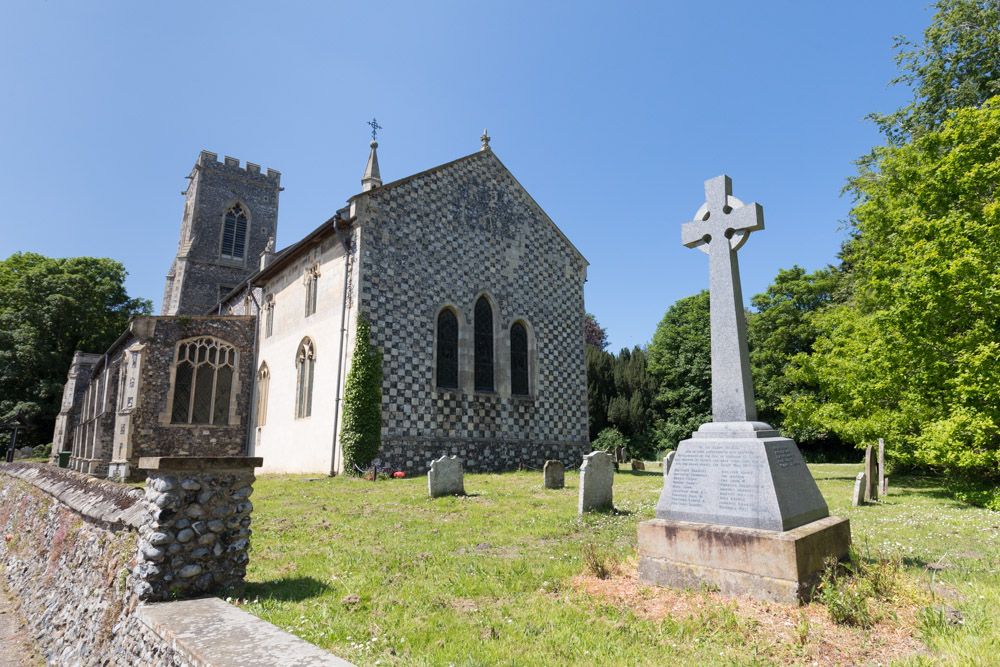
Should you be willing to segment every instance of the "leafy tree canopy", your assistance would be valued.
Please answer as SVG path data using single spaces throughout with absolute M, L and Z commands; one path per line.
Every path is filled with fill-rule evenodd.
M 848 441 L 865 444 L 884 436 L 897 462 L 939 468 L 951 474 L 996 480 L 1000 473 L 1000 201 L 1000 97 L 977 108 L 959 109 L 940 127 L 904 145 L 875 149 L 879 177 L 856 181 L 860 197 L 852 215 L 858 234 L 852 251 L 855 267 L 853 301 L 823 311 L 817 324 L 825 333 L 814 342 L 814 355 L 799 358 L 794 382 L 819 385 L 825 401 L 813 396 L 795 397 L 785 405 L 789 423 L 799 427 L 830 428 Z
M 934 5 L 937 10 L 930 25 L 925 29 L 923 43 L 916 43 L 903 36 L 895 37 L 895 60 L 901 73 L 890 84 L 904 84 L 913 90 L 913 100 L 895 112 L 884 115 L 875 113 L 870 115 L 891 143 L 897 145 L 939 128 L 951 111 L 960 108 L 981 106 L 987 99 L 1000 94 L 1000 0 L 938 0 Z
M 74 351 L 104 352 L 125 329 L 131 316 L 151 313 L 150 300 L 129 297 L 123 284 L 127 273 L 122 264 L 111 259 L 84 257 L 55 259 L 32 253 L 17 253 L 0 262 L 0 418 L 8 418 L 19 410 L 38 427 L 24 433 L 24 445 L 50 441 L 66 376 Z M 0 433 L 5 443 L 8 434 Z
M 659 386 L 657 401 L 661 418 L 655 423 L 662 444 L 674 448 L 680 440 L 686 438 L 703 423 L 711 419 L 711 348 L 709 293 L 707 289 L 699 293 L 679 300 L 670 307 L 659 324 L 649 347 L 648 371 L 657 379 Z
M 585 344 L 596 347 L 600 350 L 604 350 L 608 344 L 608 337 L 605 328 L 601 327 L 592 313 L 586 313 L 584 319 Z
M 789 374 L 791 361 L 797 354 L 811 354 L 814 342 L 821 332 L 813 316 L 830 304 L 838 282 L 838 274 L 835 269 L 827 268 L 808 274 L 798 265 L 790 269 L 782 269 L 765 292 L 752 297 L 751 304 L 758 311 L 751 315 L 748 325 L 748 338 L 758 418 L 782 430 L 785 435 L 796 440 L 799 444 L 824 439 L 826 432 L 803 428 L 785 428 L 781 403 L 795 396 L 818 393 L 819 387 L 800 378 L 795 379 Z

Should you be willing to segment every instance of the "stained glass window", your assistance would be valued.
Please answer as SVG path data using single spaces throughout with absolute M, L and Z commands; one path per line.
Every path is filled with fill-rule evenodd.
M 474 318 L 474 359 L 475 391 L 494 391 L 493 351 L 493 319 L 492 308 L 485 297 L 480 297 L 475 306 Z
M 514 323 L 510 331 L 510 345 L 511 393 L 515 395 L 529 395 L 528 370 L 528 352 L 527 331 L 522 323 Z
M 242 260 L 245 256 L 248 216 L 242 204 L 236 203 L 225 213 L 221 255 L 225 258 L 238 259 Z
M 171 414 L 173 423 L 225 425 L 229 423 L 233 380 L 236 364 L 236 348 L 229 344 L 212 338 L 205 337 L 183 341 L 178 346 L 173 399 Z
M 437 328 L 437 386 L 443 388 L 458 388 L 458 323 L 457 318 L 452 310 L 442 310 L 438 317 Z

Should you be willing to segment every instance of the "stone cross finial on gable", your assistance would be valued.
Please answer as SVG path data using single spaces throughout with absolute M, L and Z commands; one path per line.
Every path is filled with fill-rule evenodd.
M 710 297 L 713 422 L 756 421 L 755 399 L 750 369 L 743 301 L 736 253 L 748 239 L 750 232 L 762 230 L 764 226 L 762 207 L 756 203 L 744 204 L 732 195 L 731 179 L 724 175 L 705 181 L 706 202 L 700 207 L 693 221 L 682 224 L 682 243 L 687 247 L 700 249 L 710 256 Z
M 482 143 L 481 147 L 481 151 L 491 150 L 490 149 L 489 143 L 492 138 L 488 136 L 488 132 L 485 128 L 483 134 L 480 138 Z

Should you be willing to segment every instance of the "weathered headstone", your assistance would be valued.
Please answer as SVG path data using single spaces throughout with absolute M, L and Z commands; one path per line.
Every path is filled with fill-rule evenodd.
M 749 595 L 780 602 L 795 603 L 808 596 L 827 556 L 845 557 L 850 541 L 849 521 L 829 515 L 829 510 L 794 441 L 783 437 L 768 424 L 757 421 L 746 336 L 746 323 L 736 255 L 752 231 L 763 229 L 763 210 L 756 202 L 746 205 L 731 195 L 731 179 L 722 175 L 705 183 L 706 202 L 682 229 L 683 244 L 709 254 L 713 421 L 702 425 L 689 439 L 680 442 L 656 510 L 656 519 L 639 523 L 639 577 L 643 581 L 678 587 L 698 588 L 707 584 L 729 595 Z
M 668 475 L 676 453 L 675 451 L 668 451 L 663 460 L 663 470 L 664 480 L 665 482 Z
M 883 498 L 887 498 L 888 494 L 889 477 L 884 477 L 882 482 L 881 497 Z
M 616 462 L 621 463 L 626 462 L 626 458 L 625 453 L 626 449 L 624 446 L 620 446 L 615 449 L 615 458 Z
M 865 490 L 867 486 L 866 474 L 862 472 L 857 474 L 857 475 L 852 495 L 852 506 L 859 506 L 865 504 Z
M 20 448 L 15 449 L 14 456 L 15 460 L 21 459 L 30 458 L 34 456 L 34 449 L 30 446 L 25 446 Z
M 631 467 L 633 471 L 644 471 L 645 469 L 644 462 L 638 459 L 631 459 Z
M 612 490 L 614 477 L 613 457 L 604 451 L 595 451 L 583 457 L 583 463 L 580 469 L 580 480 L 578 510 L 580 514 L 593 510 L 609 509 L 613 507 L 613 495 Z
M 878 475 L 879 473 L 878 490 L 879 494 L 884 498 L 885 494 L 884 489 L 886 488 L 885 477 L 885 447 L 883 438 L 878 438 Z
M 430 497 L 437 497 L 447 495 L 464 495 L 463 467 L 461 461 L 455 456 L 443 456 L 436 460 L 432 461 L 428 474 L 428 488 Z
M 545 462 L 543 470 L 544 488 L 549 489 L 560 489 L 564 488 L 565 482 L 565 468 L 563 463 L 558 460 L 549 460 Z
M 877 501 L 879 496 L 878 485 L 879 474 L 877 461 L 875 457 L 875 453 L 872 446 L 866 447 L 865 462 L 865 473 L 866 477 L 864 502 L 873 502 Z

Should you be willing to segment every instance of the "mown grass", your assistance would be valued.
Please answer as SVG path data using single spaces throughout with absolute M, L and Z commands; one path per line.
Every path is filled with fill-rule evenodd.
M 832 655 L 818 649 L 825 640 L 803 615 L 800 625 L 770 636 L 758 617 L 768 606 L 739 606 L 704 592 L 688 592 L 684 613 L 651 614 L 639 605 L 596 594 L 579 583 L 599 565 L 620 576 L 609 583 L 629 586 L 636 601 L 661 594 L 634 581 L 636 523 L 652 517 L 663 478 L 658 470 L 615 475 L 615 512 L 577 516 L 578 475 L 567 472 L 565 490 L 541 489 L 541 472 L 465 476 L 466 497 L 428 498 L 426 478 L 370 482 L 349 478 L 261 477 L 256 483 L 252 549 L 246 589 L 239 594 L 247 610 L 356 664 L 514 665 L 527 664 L 772 664 Z M 902 603 L 929 607 L 919 628 L 928 649 L 906 659 L 912 664 L 960 662 L 995 656 L 1000 581 L 997 576 L 1000 513 L 967 507 L 947 498 L 933 479 L 891 479 L 889 499 L 884 504 L 852 509 L 849 500 L 857 465 L 825 464 L 810 466 L 834 514 L 851 518 L 855 544 L 870 560 L 882 555 L 900 559 L 907 585 L 899 587 Z M 874 641 L 870 629 L 845 629 L 849 641 Z

